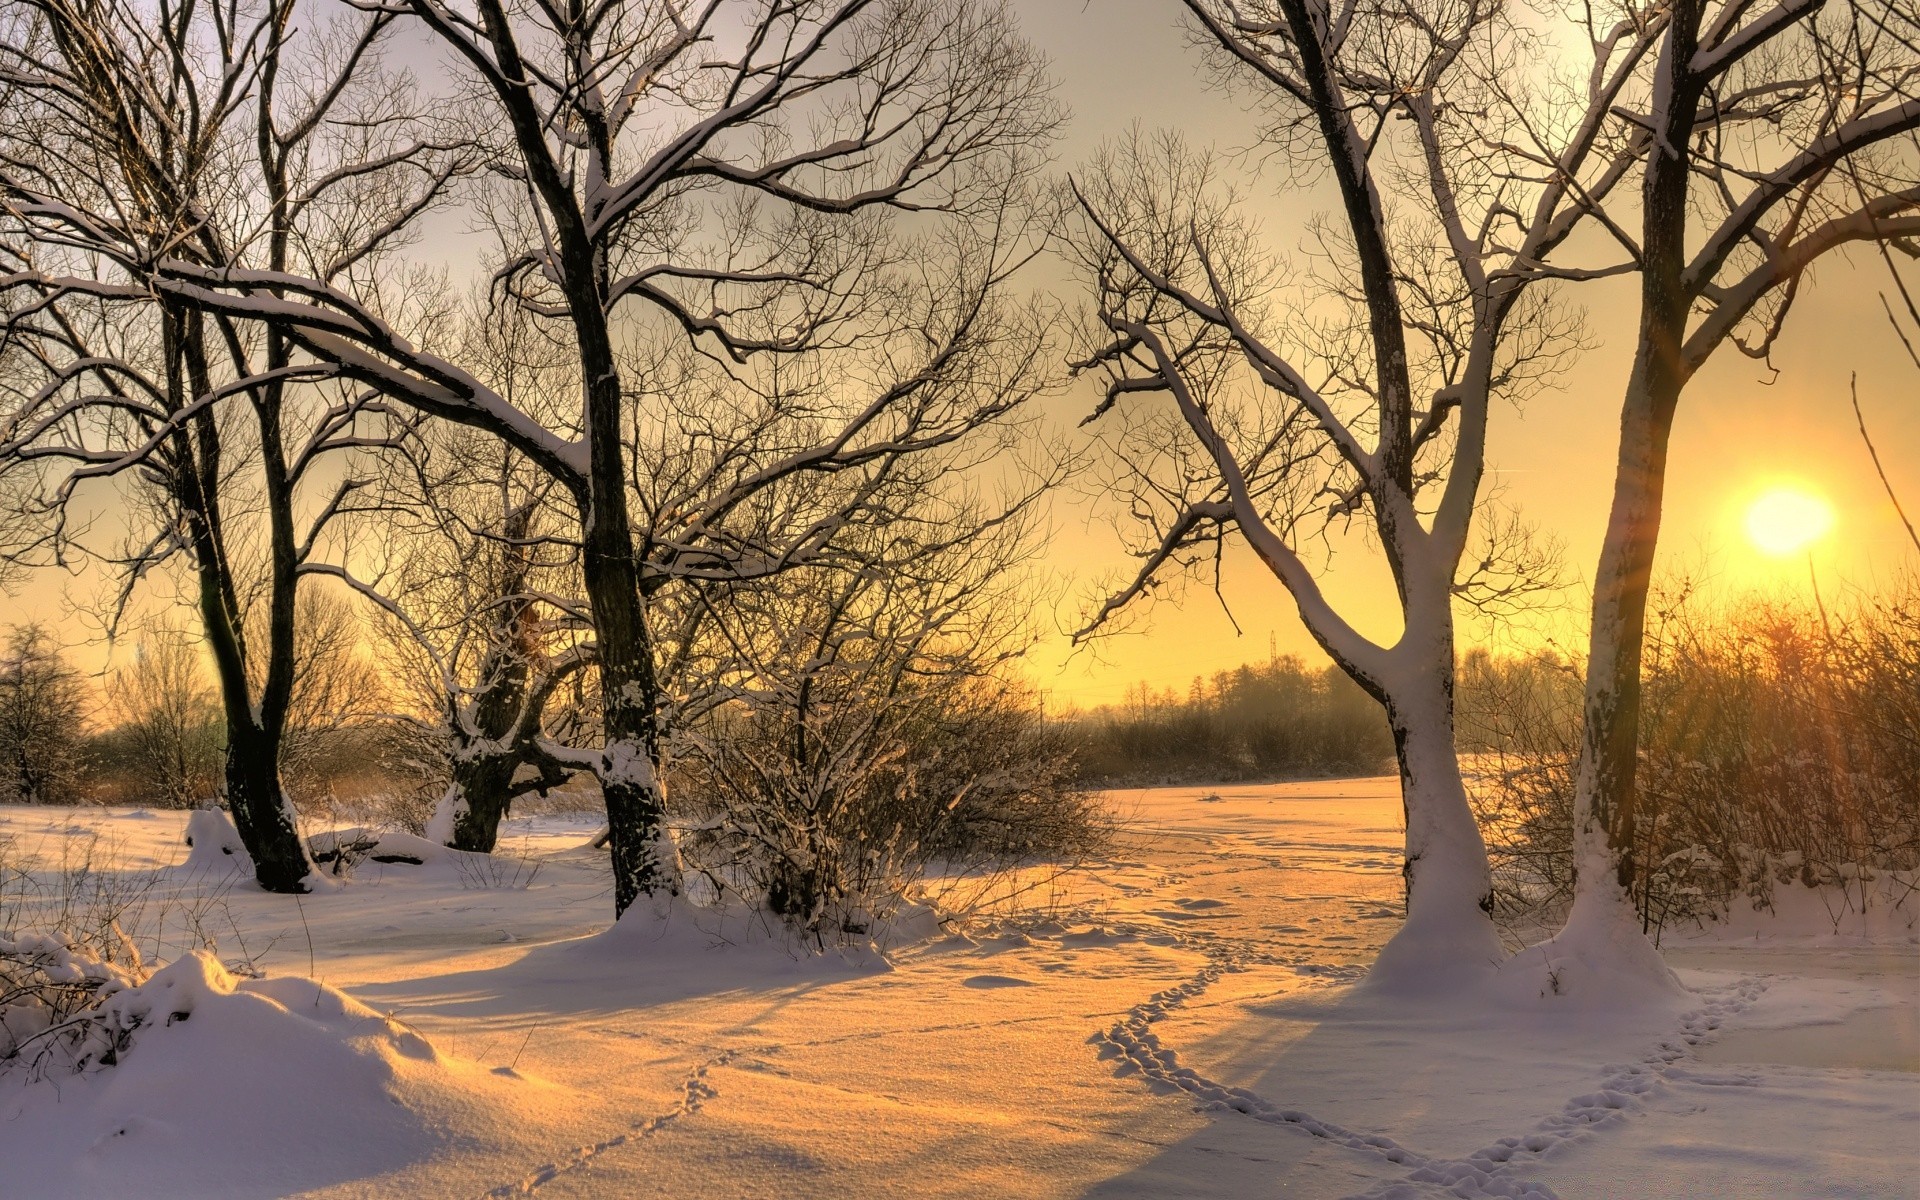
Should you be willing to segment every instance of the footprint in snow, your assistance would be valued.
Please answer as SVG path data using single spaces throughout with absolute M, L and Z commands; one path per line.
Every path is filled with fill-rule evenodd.
M 970 977 L 963 981 L 963 986 L 978 990 L 1034 986 L 1032 981 L 1008 976 L 987 974 Z
M 1224 907 L 1228 902 L 1222 900 L 1210 898 L 1198 898 L 1194 899 L 1179 899 L 1175 901 L 1178 906 L 1189 911 L 1196 911 Z

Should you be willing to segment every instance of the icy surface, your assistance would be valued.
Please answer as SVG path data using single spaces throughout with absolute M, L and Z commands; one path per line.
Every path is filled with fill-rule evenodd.
M 235 872 L 182 871 L 186 814 L 0 808 L 0 841 L 49 872 L 84 855 L 146 891 L 131 935 L 169 983 L 121 993 L 152 1014 L 121 1064 L 52 1086 L 0 1081 L 0 1194 L 94 1196 L 876 1196 L 1327 1197 L 1914 1196 L 1920 1173 L 1920 1078 L 1913 1073 L 1920 983 L 1912 900 L 1853 921 L 1812 893 L 1663 941 L 1685 991 L 1623 1005 L 1567 1004 L 1513 987 L 1470 1003 L 1373 994 L 1352 986 L 1399 922 L 1399 803 L 1392 780 L 1116 793 L 1130 830 L 1107 859 L 1068 879 L 1033 872 L 1020 923 L 943 930 L 929 920 L 843 953 L 804 954 L 743 913 L 722 918 L 680 903 L 608 932 L 609 882 L 592 815 L 511 821 L 492 859 L 388 839 L 427 863 L 362 861 L 344 885 L 298 899 L 265 895 Z M 212 935 L 219 961 L 189 953 Z

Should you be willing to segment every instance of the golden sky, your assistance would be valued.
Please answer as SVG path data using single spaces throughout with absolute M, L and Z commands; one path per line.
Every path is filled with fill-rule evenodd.
M 1663 550 L 1666 567 L 1705 575 L 1723 593 L 1806 588 L 1806 557 L 1766 558 L 1755 551 L 1741 529 L 1746 506 L 1769 485 L 1788 480 L 1828 499 L 1837 513 L 1836 528 L 1812 550 L 1822 589 L 1868 586 L 1916 563 L 1852 422 L 1847 380 L 1857 370 L 1862 402 L 1882 456 L 1911 510 L 1920 509 L 1920 372 L 1907 361 L 1879 306 L 1886 279 L 1876 258 L 1856 252 L 1853 262 L 1828 261 L 1803 299 L 1773 361 L 1778 375 L 1727 347 L 1689 388 L 1675 431 Z M 1133 125 L 1181 129 L 1192 143 L 1230 150 L 1250 144 L 1255 127 L 1235 98 L 1207 90 L 1198 54 L 1186 44 L 1175 0 L 1015 0 L 1028 34 L 1049 56 L 1073 118 L 1058 153 L 1066 170 Z M 1596 348 L 1582 356 L 1561 389 L 1495 412 L 1488 474 L 1527 518 L 1565 540 L 1567 568 L 1577 584 L 1591 575 L 1608 504 L 1620 398 L 1632 342 L 1634 285 L 1614 280 L 1577 289 Z M 1135 681 L 1183 689 L 1191 678 L 1266 657 L 1269 647 L 1318 657 L 1279 584 L 1244 552 L 1229 557 L 1222 588 L 1244 632 L 1237 636 L 1204 582 L 1142 616 L 1135 629 L 1074 653 L 1063 634 L 1050 634 L 1029 658 L 1031 676 L 1059 702 L 1091 706 L 1118 700 Z M 1039 615 L 1045 629 L 1067 626 L 1094 578 L 1130 567 L 1106 519 L 1075 496 L 1060 498 L 1046 557 L 1061 607 Z M 1328 592 L 1363 630 L 1391 638 L 1396 606 L 1380 565 L 1359 553 L 1343 553 L 1329 580 Z M 36 618 L 63 629 L 82 664 L 96 670 L 104 657 L 61 603 L 66 581 L 48 572 L 0 606 L 0 625 Z M 1276 250 L 1294 250 L 1320 201 L 1311 193 L 1286 192 L 1275 177 L 1253 198 Z M 424 241 L 423 250 L 452 256 L 471 241 L 449 220 Z M 1084 386 L 1050 405 L 1068 427 L 1093 403 Z M 1561 618 L 1565 629 L 1585 627 L 1577 585 Z
M 1791 480 L 1829 500 L 1837 514 L 1835 529 L 1812 550 L 1822 590 L 1864 586 L 1918 564 L 1855 427 L 1847 387 L 1857 370 L 1861 401 L 1879 452 L 1911 515 L 1920 509 L 1920 374 L 1906 358 L 1880 306 L 1888 279 L 1877 257 L 1861 251 L 1823 263 L 1772 359 L 1778 375 L 1728 345 L 1689 386 L 1675 429 L 1661 554 L 1665 570 L 1692 572 L 1722 594 L 1806 591 L 1807 557 L 1770 558 L 1755 552 L 1743 529 L 1745 509 L 1769 485 Z M 1585 632 L 1584 581 L 1591 577 L 1607 515 L 1621 396 L 1632 350 L 1636 292 L 1631 280 L 1580 285 L 1570 296 L 1587 310 L 1593 350 L 1581 356 L 1561 389 L 1536 395 L 1523 410 L 1496 408 L 1490 434 L 1489 475 L 1528 519 L 1563 538 L 1572 588 L 1563 620 Z M 1074 119 L 1060 157 L 1068 168 L 1131 124 L 1181 129 L 1192 142 L 1229 150 L 1248 146 L 1256 128 L 1235 99 L 1207 89 L 1198 53 L 1185 44 L 1175 0 L 1018 0 L 1028 34 L 1048 52 Z M 1036 680 L 1061 700 L 1088 706 L 1114 702 L 1138 679 L 1184 691 L 1192 677 L 1266 658 L 1269 646 L 1319 659 L 1283 588 L 1244 551 L 1229 561 L 1222 590 L 1244 632 L 1239 637 L 1211 594 L 1210 579 L 1190 588 L 1178 610 L 1163 604 L 1144 631 L 1107 638 L 1095 651 L 1073 654 L 1064 637 L 1053 637 L 1031 657 Z M 1336 563 L 1328 588 L 1350 617 L 1372 634 L 1391 637 L 1397 626 L 1394 596 L 1379 565 L 1349 552 Z M 1052 548 L 1055 567 L 1082 576 L 1125 564 L 1111 530 L 1064 511 Z M 1282 251 L 1298 246 L 1315 198 L 1283 194 L 1275 180 L 1258 199 L 1268 235 Z

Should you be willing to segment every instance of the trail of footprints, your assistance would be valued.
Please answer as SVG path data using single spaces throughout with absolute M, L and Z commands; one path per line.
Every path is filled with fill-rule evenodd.
M 1559 1200 L 1545 1183 L 1515 1178 L 1512 1171 L 1626 1121 L 1674 1076 L 1727 1085 L 1753 1085 L 1758 1078 L 1739 1073 L 1710 1077 L 1674 1069 L 1696 1046 L 1712 1037 L 1724 1020 L 1753 1004 L 1767 988 L 1765 977 L 1749 977 L 1703 993 L 1704 1004 L 1682 1016 L 1680 1030 L 1637 1063 L 1608 1067 L 1598 1089 L 1575 1097 L 1525 1135 L 1504 1138 L 1459 1160 L 1423 1154 L 1382 1135 L 1355 1130 L 1275 1103 L 1246 1089 L 1219 1084 L 1180 1064 L 1176 1052 L 1165 1047 L 1151 1027 L 1170 1012 L 1199 997 L 1224 975 L 1246 970 L 1256 962 L 1277 960 L 1219 940 L 1205 947 L 1209 962 L 1191 979 L 1152 995 L 1109 1028 L 1091 1037 L 1102 1059 L 1116 1060 L 1115 1075 L 1137 1076 L 1155 1091 L 1183 1093 L 1195 1100 L 1197 1112 L 1235 1112 L 1266 1124 L 1291 1127 L 1304 1133 L 1376 1157 L 1409 1171 L 1402 1179 L 1384 1181 L 1351 1200 L 1419 1200 L 1423 1197 L 1450 1196 L 1466 1199 Z
M 504 1200 L 509 1197 L 530 1195 L 556 1178 L 588 1166 L 602 1154 L 627 1144 L 645 1139 L 678 1120 L 698 1113 L 703 1102 L 719 1094 L 706 1081 L 710 1070 L 727 1065 L 741 1052 L 736 1048 L 723 1051 L 700 1063 L 683 1081 L 680 1103 L 665 1112 L 634 1121 L 627 1130 L 590 1145 L 578 1147 L 566 1156 L 537 1168 L 517 1181 L 497 1187 L 483 1194 L 483 1200 Z
M 1262 966 L 1280 966 L 1335 982 L 1354 982 L 1366 968 L 1317 963 L 1300 954 L 1275 954 L 1242 939 L 1165 924 L 1106 921 L 1107 930 L 1202 952 L 1207 962 L 1193 977 L 1150 996 L 1089 1039 L 1103 1060 L 1114 1060 L 1116 1076 L 1136 1076 L 1153 1091 L 1186 1094 L 1204 1112 L 1237 1113 L 1269 1125 L 1286 1126 L 1401 1167 L 1407 1175 L 1382 1182 L 1351 1200 L 1408 1200 L 1448 1195 L 1467 1200 L 1559 1200 L 1545 1183 L 1513 1177 L 1513 1171 L 1623 1122 L 1674 1077 L 1728 1085 L 1753 1085 L 1758 1078 L 1735 1072 L 1710 1075 L 1677 1067 L 1729 1017 L 1752 1005 L 1768 987 L 1765 977 L 1749 977 L 1703 993 L 1704 1004 L 1682 1016 L 1680 1029 L 1639 1061 L 1609 1068 L 1596 1090 L 1577 1096 L 1525 1135 L 1502 1138 L 1460 1160 L 1424 1154 L 1383 1135 L 1356 1130 L 1275 1103 L 1251 1091 L 1218 1083 L 1181 1064 L 1153 1030 L 1154 1023 L 1202 996 L 1224 976 Z M 648 1138 L 666 1126 L 700 1111 L 703 1103 L 719 1094 L 707 1081 L 709 1071 L 726 1066 L 748 1050 L 738 1046 L 707 1057 L 683 1079 L 681 1101 L 668 1111 L 636 1120 L 625 1131 L 574 1151 L 484 1195 L 484 1200 L 529 1195 L 559 1177 L 585 1167 L 607 1152 Z M 989 1027 L 1002 1021 L 957 1023 L 955 1029 Z M 756 1053 L 776 1052 L 784 1047 L 766 1046 Z

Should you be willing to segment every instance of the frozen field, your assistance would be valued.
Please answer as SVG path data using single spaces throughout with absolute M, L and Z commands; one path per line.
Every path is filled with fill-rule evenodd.
M 1912 1197 L 1920 1194 L 1920 900 L 1837 921 L 1816 894 L 1665 945 L 1695 995 L 1682 1006 L 1627 1012 L 1561 1002 L 1381 1009 L 1350 989 L 1399 918 L 1397 785 L 1388 780 L 1116 793 L 1129 830 L 1111 858 L 1067 879 L 1036 880 L 1018 924 L 939 931 L 874 954 L 802 955 L 746 928 L 708 929 L 682 911 L 664 926 L 637 920 L 604 937 L 611 905 L 593 817 L 516 819 L 496 860 L 362 866 L 355 880 L 295 902 L 184 864 L 183 813 L 0 808 L 0 839 L 44 873 L 91 856 L 103 884 L 148 888 L 132 938 L 149 958 L 170 959 L 199 937 L 266 978 L 241 983 L 210 967 L 180 974 L 193 1019 L 149 1026 L 120 1065 L 77 1079 L 0 1083 L 0 1197 L 66 1196 L 1019 1197 Z

